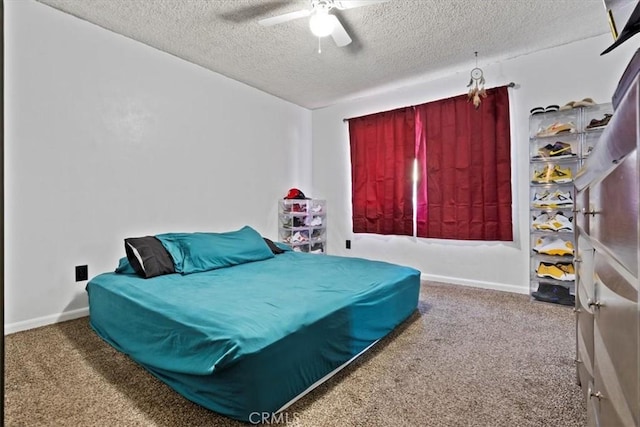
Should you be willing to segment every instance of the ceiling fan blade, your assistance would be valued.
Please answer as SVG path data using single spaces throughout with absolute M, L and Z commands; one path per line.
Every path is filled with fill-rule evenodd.
M 292 12 L 277 16 L 263 19 L 258 21 L 259 24 L 263 26 L 270 26 L 309 16 L 311 14 L 311 10 L 300 10 L 298 11 Z
M 334 3 L 335 7 L 341 10 L 350 9 L 365 6 L 376 4 L 385 3 L 391 0 L 335 0 Z
M 347 45 L 351 43 L 352 39 L 346 31 L 344 27 L 335 15 L 329 15 L 334 23 L 334 27 L 333 31 L 331 35 L 334 41 L 338 47 L 342 47 Z

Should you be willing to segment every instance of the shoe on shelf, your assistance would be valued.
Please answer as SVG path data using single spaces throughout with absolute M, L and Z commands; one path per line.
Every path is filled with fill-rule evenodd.
M 545 165 L 542 170 L 534 170 L 532 181 L 534 183 L 539 183 L 544 184 L 552 182 L 551 178 L 554 169 L 552 165 Z
M 558 238 L 546 237 L 538 238 L 538 239 L 533 249 L 537 253 L 545 255 L 558 256 L 572 256 L 574 253 L 574 248 L 572 242 L 563 240 Z
M 586 129 L 596 129 L 605 127 L 609 122 L 612 117 L 612 114 L 610 114 L 606 113 L 602 119 L 592 119 L 588 125 L 587 124 Z
M 531 294 L 536 299 L 540 301 L 554 303 L 571 306 L 575 306 L 575 296 L 570 294 L 569 289 L 563 286 L 554 284 L 540 283 L 537 290 Z
M 591 98 L 585 98 L 580 101 L 578 101 L 573 104 L 573 108 L 583 107 L 587 107 L 597 105 L 593 99 Z
M 575 271 L 574 267 L 572 263 L 564 264 L 566 263 L 556 263 L 556 266 L 562 270 L 565 274 L 565 280 L 570 281 L 576 280 L 575 279 Z
M 557 105 L 550 105 L 545 108 L 543 107 L 535 107 L 530 110 L 530 114 L 533 115 L 544 113 L 554 112 L 559 110 L 559 106 Z
M 573 181 L 572 173 L 570 168 L 561 169 L 559 165 L 547 165 L 540 171 L 534 169 L 534 174 L 532 180 L 533 183 L 545 184 L 552 183 L 568 183 Z
M 573 108 L 574 108 L 575 101 L 571 101 L 566 104 L 560 107 L 559 110 L 560 111 L 564 111 L 569 110 Z
M 551 195 L 549 199 L 550 204 L 549 206 L 553 207 L 568 206 L 572 206 L 573 202 L 571 194 L 569 191 L 565 192 L 562 192 L 558 190 Z
M 562 133 L 575 133 L 576 129 L 574 124 L 572 122 L 562 123 L 556 122 L 540 130 L 535 136 L 542 137 L 553 136 Z
M 561 169 L 560 166 L 556 165 L 551 172 L 549 177 L 552 182 L 560 184 L 561 183 L 568 183 L 573 181 L 572 172 L 570 168 Z
M 538 208 L 544 208 L 565 207 L 573 205 L 573 201 L 570 192 L 561 192 L 559 190 L 553 193 L 546 191 L 542 193 L 535 193 L 532 203 L 533 207 Z
M 544 230 L 548 229 L 549 225 L 547 223 L 550 219 L 548 214 L 547 213 L 543 213 L 533 219 L 532 223 L 532 227 L 535 229 L 540 230 Z
M 541 208 L 549 206 L 548 201 L 551 196 L 551 192 L 545 191 L 541 193 L 535 192 L 532 202 L 532 205 L 537 208 Z
M 557 159 L 568 158 L 576 155 L 571 151 L 571 145 L 564 142 L 559 141 L 553 144 L 548 144 L 545 146 L 538 149 L 538 155 L 533 158 L 551 159 L 549 158 Z
M 554 144 L 548 144 L 538 149 L 538 155 L 534 158 L 551 159 L 561 159 L 575 156 L 571 150 L 571 145 L 565 142 L 559 141 Z
M 543 213 L 533 219 L 532 223 L 532 227 L 538 230 L 561 231 L 573 231 L 573 225 L 570 219 L 565 216 L 560 212 L 559 212 L 551 216 L 547 213 Z
M 551 229 L 555 231 L 573 231 L 573 225 L 570 219 L 561 213 L 558 213 L 552 217 L 548 222 Z
M 535 252 L 539 252 L 539 248 L 543 247 L 547 245 L 554 240 L 554 238 L 544 236 L 546 237 L 538 237 L 536 241 L 536 245 L 532 248 Z
M 555 263 L 540 262 L 536 271 L 536 275 L 542 278 L 546 277 L 562 281 L 575 281 L 575 274 L 572 264 Z

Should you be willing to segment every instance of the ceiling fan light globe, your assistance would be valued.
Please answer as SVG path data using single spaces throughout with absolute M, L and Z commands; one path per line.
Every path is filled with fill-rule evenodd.
M 310 19 L 309 23 L 310 29 L 313 34 L 318 37 L 324 37 L 328 36 L 332 33 L 334 29 L 335 21 L 331 19 L 328 13 L 324 12 L 325 13 L 315 13 Z

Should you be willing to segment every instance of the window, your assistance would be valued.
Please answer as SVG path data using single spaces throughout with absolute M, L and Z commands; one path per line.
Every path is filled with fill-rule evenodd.
M 479 110 L 474 109 L 465 95 L 349 120 L 352 172 L 353 229 L 355 233 L 393 234 L 445 239 L 512 241 L 510 133 L 508 90 L 505 86 L 488 90 Z M 417 159 L 418 172 L 414 190 L 413 166 Z M 416 216 L 415 227 L 413 221 L 414 199 Z
M 412 172 L 415 155 L 415 111 L 411 108 L 404 108 L 349 120 L 352 173 L 353 230 L 357 233 L 365 233 L 407 235 L 413 235 L 413 195 Z

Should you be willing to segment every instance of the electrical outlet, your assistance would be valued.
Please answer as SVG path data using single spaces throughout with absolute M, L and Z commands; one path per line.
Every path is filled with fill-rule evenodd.
M 75 266 L 75 281 L 77 282 L 84 281 L 88 280 L 88 266 L 86 265 Z
M 351 240 L 346 240 L 346 249 L 351 249 Z

